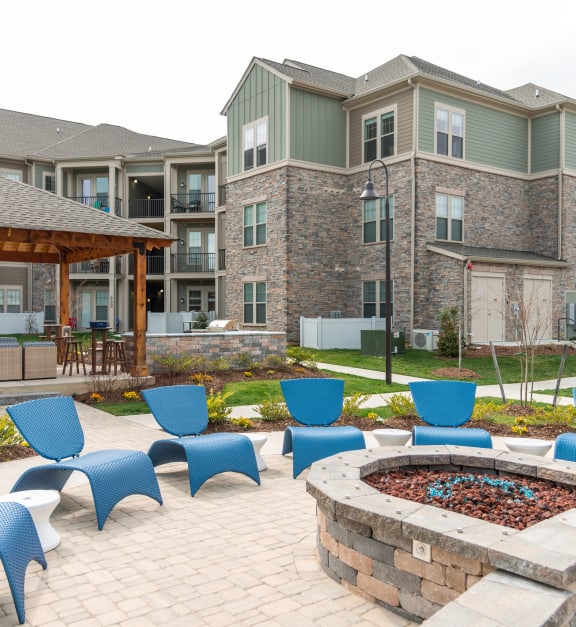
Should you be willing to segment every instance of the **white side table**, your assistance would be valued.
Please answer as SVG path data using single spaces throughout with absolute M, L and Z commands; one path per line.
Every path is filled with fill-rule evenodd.
M 256 433 L 243 433 L 244 436 L 250 439 L 253 445 L 255 453 L 257 464 L 258 470 L 262 471 L 267 469 L 267 465 L 261 454 L 261 450 L 263 446 L 267 440 L 267 433 L 258 432 Z
M 372 432 L 379 446 L 405 446 L 410 439 L 412 434 L 410 431 L 398 429 L 374 429 Z
M 52 526 L 49 519 L 51 515 L 60 501 L 60 495 L 58 491 L 54 490 L 31 490 L 10 493 L 6 495 L 0 496 L 0 500 L 4 502 L 16 502 L 26 507 L 30 513 L 35 524 L 36 528 L 42 547 L 45 552 L 56 548 L 60 543 L 60 536 Z
M 539 456 L 545 456 L 552 446 L 552 442 L 540 439 L 524 438 L 513 438 L 505 440 L 505 444 L 510 451 L 516 453 L 521 453 Z

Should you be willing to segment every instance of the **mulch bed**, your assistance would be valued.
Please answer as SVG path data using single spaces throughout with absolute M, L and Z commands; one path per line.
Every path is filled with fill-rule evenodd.
M 371 474 L 362 480 L 383 494 L 397 497 L 455 512 L 489 522 L 520 530 L 552 517 L 576 506 L 576 488 L 572 486 L 561 486 L 549 481 L 529 477 L 503 476 L 488 474 L 479 475 L 470 473 L 421 469 L 408 469 Z

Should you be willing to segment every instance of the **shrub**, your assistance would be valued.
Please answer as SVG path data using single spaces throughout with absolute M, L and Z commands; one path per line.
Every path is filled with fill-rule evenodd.
M 260 415 L 262 420 L 270 421 L 290 419 L 291 416 L 287 408 L 285 403 L 267 394 L 267 398 L 261 404 L 257 405 L 256 409 Z
M 342 416 L 357 416 L 359 413 L 360 405 L 370 397 L 368 395 L 364 395 L 359 392 L 354 394 L 350 397 L 347 397 L 344 399 L 342 411 Z
M 214 374 L 220 371 L 227 371 L 231 369 L 231 366 L 228 360 L 223 357 L 221 357 L 214 360 L 207 361 L 206 366 L 204 370 L 208 373 Z
M 394 416 L 417 416 L 415 405 L 410 396 L 398 393 L 390 396 L 386 403 Z
M 29 446 L 20 433 L 13 422 L 7 414 L 0 415 L 0 446 Z
M 459 308 L 455 306 L 440 312 L 438 316 L 440 323 L 440 330 L 437 345 L 438 353 L 443 356 L 450 357 L 458 357 L 460 345 L 458 321 L 459 317 Z
M 243 429 L 249 429 L 253 427 L 254 426 L 252 420 L 249 419 L 244 417 L 240 417 L 238 418 L 234 418 L 230 419 L 230 423 L 238 426 L 242 428 Z
M 530 423 L 546 423 L 561 424 L 567 426 L 573 426 L 576 422 L 576 408 L 570 405 L 562 406 L 559 405 L 548 408 L 541 407 L 535 408 L 533 413 L 529 417 L 528 419 Z
M 235 356 L 234 361 L 234 365 L 243 370 L 250 370 L 258 367 L 258 363 L 253 360 L 252 356 L 248 353 L 244 352 L 239 354 Z
M 206 312 L 196 312 L 196 316 L 193 325 L 193 329 L 204 329 L 208 327 L 209 318 Z
M 278 355 L 268 355 L 265 360 L 265 367 L 273 369 L 282 370 L 286 368 L 286 359 Z
M 490 419 L 495 416 L 507 413 L 509 409 L 514 403 L 508 402 L 504 403 L 493 401 L 476 401 L 474 407 L 471 420 L 477 420 Z
M 528 433 L 528 428 L 526 418 L 522 417 L 517 417 L 514 422 L 514 424 L 511 428 L 512 432 L 517 435 L 524 435 Z
M 315 355 L 309 351 L 303 348 L 299 347 L 292 346 L 287 348 L 287 355 L 290 360 L 294 365 L 303 367 L 314 368 L 316 367 L 316 362 Z
M 229 392 L 214 393 L 212 388 L 206 396 L 208 411 L 209 422 L 222 422 L 226 420 L 233 409 L 227 405 L 227 399 L 233 394 Z
M 168 355 L 160 356 L 154 355 L 153 360 L 160 365 L 164 372 L 168 377 L 171 383 L 173 383 L 177 381 L 179 377 L 186 374 L 192 370 L 193 358 L 187 354 L 183 354 L 179 355 Z

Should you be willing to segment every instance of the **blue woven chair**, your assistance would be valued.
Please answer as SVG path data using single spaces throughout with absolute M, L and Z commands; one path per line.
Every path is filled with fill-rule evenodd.
M 555 441 L 553 457 L 557 460 L 563 460 L 576 462 L 576 433 L 563 433 L 558 436 Z
M 296 427 L 287 427 L 284 432 L 282 455 L 293 452 L 293 478 L 295 478 L 315 461 L 345 451 L 366 448 L 363 433 L 355 427 L 347 426 L 329 426 L 338 420 L 342 412 L 344 393 L 344 381 L 339 379 L 319 378 L 303 378 L 281 381 L 281 387 L 288 410 L 295 421 L 306 426 Z
M 22 474 L 10 492 L 38 489 L 55 489 L 61 492 L 73 471 L 80 471 L 88 477 L 94 501 L 98 526 L 101 531 L 109 514 L 118 502 L 129 495 L 140 494 L 151 497 L 162 504 L 159 485 L 149 458 L 144 452 L 135 450 L 103 450 L 80 455 L 84 445 L 84 435 L 72 397 L 61 396 L 32 400 L 8 407 L 7 411 L 24 438 L 39 455 L 57 462 L 30 468 Z
M 28 564 L 33 560 L 37 561 L 46 570 L 47 564 L 41 544 L 32 518 L 28 510 L 18 502 L 0 502 L 0 556 L 13 598 L 20 625 L 25 622 L 25 609 L 24 598 L 25 576 Z
M 475 401 L 476 383 L 446 380 L 437 380 L 433 381 L 421 381 L 408 383 L 418 416 L 425 422 L 434 426 L 414 426 L 413 431 L 413 445 L 434 445 L 445 444 L 485 448 L 492 448 L 492 440 L 489 432 L 485 430 L 476 428 L 457 428 L 470 420 L 473 412 Z
M 164 430 L 178 437 L 159 440 L 153 443 L 148 452 L 154 467 L 167 463 L 185 461 L 188 465 L 191 496 L 193 496 L 206 480 L 217 474 L 230 471 L 244 474 L 260 485 L 260 478 L 254 448 L 249 438 L 237 433 L 217 433 L 200 435 L 208 426 L 208 410 L 204 386 L 190 385 L 175 385 L 143 390 L 142 394 L 156 420 Z

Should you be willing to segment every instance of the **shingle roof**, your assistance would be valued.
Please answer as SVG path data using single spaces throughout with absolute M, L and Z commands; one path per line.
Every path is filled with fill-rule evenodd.
M 429 242 L 426 247 L 428 251 L 452 257 L 462 261 L 469 260 L 479 262 L 487 262 L 508 264 L 511 263 L 523 265 L 550 266 L 561 267 L 569 265 L 565 261 L 527 251 L 479 247 L 475 247 L 459 243 L 451 242 Z
M 138 158 L 157 158 L 167 153 L 209 151 L 209 147 L 197 144 L 137 133 L 126 128 L 109 124 L 102 124 L 94 126 L 0 109 L 0 155 L 7 156 L 53 159 L 104 158 L 119 156 Z
M 565 96 L 532 83 L 528 83 L 524 85 L 507 91 L 513 98 L 525 105 L 531 107 L 536 108 L 546 107 L 568 101 L 575 102 L 574 100 Z
M 49 192 L 0 176 L 0 228 L 15 229 L 42 230 L 115 236 L 173 241 L 174 237 L 130 220 L 125 219 L 59 196 Z

